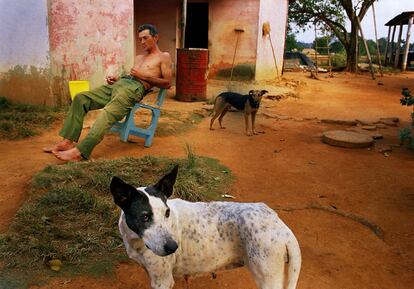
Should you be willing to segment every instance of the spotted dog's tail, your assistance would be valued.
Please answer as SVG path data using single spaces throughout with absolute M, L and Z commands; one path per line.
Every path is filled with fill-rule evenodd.
M 285 284 L 284 289 L 295 289 L 297 284 L 301 267 L 301 253 L 299 245 L 296 239 L 292 233 L 293 238 L 290 239 L 286 244 L 286 253 L 287 257 L 285 269 Z

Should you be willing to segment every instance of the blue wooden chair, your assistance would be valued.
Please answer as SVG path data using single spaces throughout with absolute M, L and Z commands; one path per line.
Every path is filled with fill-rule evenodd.
M 144 147 L 150 147 L 153 139 L 160 115 L 160 110 L 163 104 L 167 90 L 162 88 L 159 91 L 157 98 L 156 106 L 152 106 L 140 103 L 136 103 L 129 113 L 126 117 L 124 121 L 120 122 L 116 122 L 111 129 L 112 132 L 116 132 L 120 134 L 121 141 L 126 142 L 128 141 L 128 136 L 131 135 L 137 136 L 145 139 Z M 139 108 L 149 109 L 152 113 L 152 116 L 150 124 L 147 128 L 140 128 L 135 125 L 134 117 L 135 113 Z

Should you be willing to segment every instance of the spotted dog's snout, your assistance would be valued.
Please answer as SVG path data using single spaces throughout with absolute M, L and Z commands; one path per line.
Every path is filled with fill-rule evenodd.
M 164 248 L 164 249 L 166 256 L 171 254 L 175 253 L 176 249 L 177 251 L 178 245 L 175 241 L 171 239 L 172 240 L 169 240 L 165 243 Z

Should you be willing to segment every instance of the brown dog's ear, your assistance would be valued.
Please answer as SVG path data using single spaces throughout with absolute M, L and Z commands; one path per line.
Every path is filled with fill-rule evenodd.
M 265 94 L 269 92 L 266 90 L 262 90 L 261 93 L 261 95 L 264 95 Z

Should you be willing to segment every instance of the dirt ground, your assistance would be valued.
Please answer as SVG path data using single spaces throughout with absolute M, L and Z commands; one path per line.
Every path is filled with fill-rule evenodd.
M 237 201 L 249 202 L 256 201 L 264 202 L 274 208 L 295 234 L 301 247 L 303 260 L 298 289 L 412 289 L 414 282 L 414 181 L 414 153 L 400 147 L 392 146 L 392 151 L 385 153 L 378 151 L 385 145 L 398 143 L 398 130 L 408 125 L 412 107 L 404 107 L 398 104 L 402 87 L 407 87 L 414 91 L 414 73 L 387 75 L 374 81 L 367 75 L 336 74 L 333 79 L 321 75 L 321 80 L 314 80 L 301 73 L 288 73 L 284 77 L 300 82 L 296 97 L 291 96 L 280 101 L 264 100 L 257 121 L 258 129 L 265 133 L 251 137 L 244 136 L 244 119 L 240 113 L 230 113 L 224 118 L 225 130 L 208 131 L 209 118 L 205 118 L 196 128 L 180 135 L 155 138 L 151 148 L 143 148 L 143 140 L 132 137 L 133 143 L 121 143 L 116 135 L 108 135 L 91 156 L 95 159 L 109 158 L 113 159 L 128 156 L 140 157 L 146 155 L 185 157 L 185 143 L 191 144 L 197 154 L 216 158 L 233 171 L 236 179 L 230 191 Z M 42 151 L 42 147 L 59 140 L 57 134 L 59 124 L 41 136 L 19 141 L 0 141 L 0 230 L 5 231 L 14 214 L 24 201 L 31 177 L 47 165 L 62 163 Z M 388 126 L 377 130 L 385 137 L 370 149 L 346 149 L 322 144 L 320 137 L 322 132 L 331 129 L 345 129 L 349 126 L 320 122 L 324 118 L 375 121 L 382 117 L 399 117 L 399 127 Z M 96 279 L 84 276 L 64 279 L 57 278 L 40 288 L 150 288 L 144 269 L 129 262 L 118 265 L 115 276 Z M 190 278 L 190 288 L 251 289 L 256 288 L 247 270 L 243 269 L 218 272 L 216 279 L 206 276 Z M 188 111 L 202 107 L 203 103 L 183 103 L 168 98 L 165 109 Z M 184 280 L 178 277 L 174 288 L 184 288 Z M 219 90 L 219 84 L 211 82 L 211 88 Z M 373 228 L 383 232 L 383 236 L 374 232 Z

